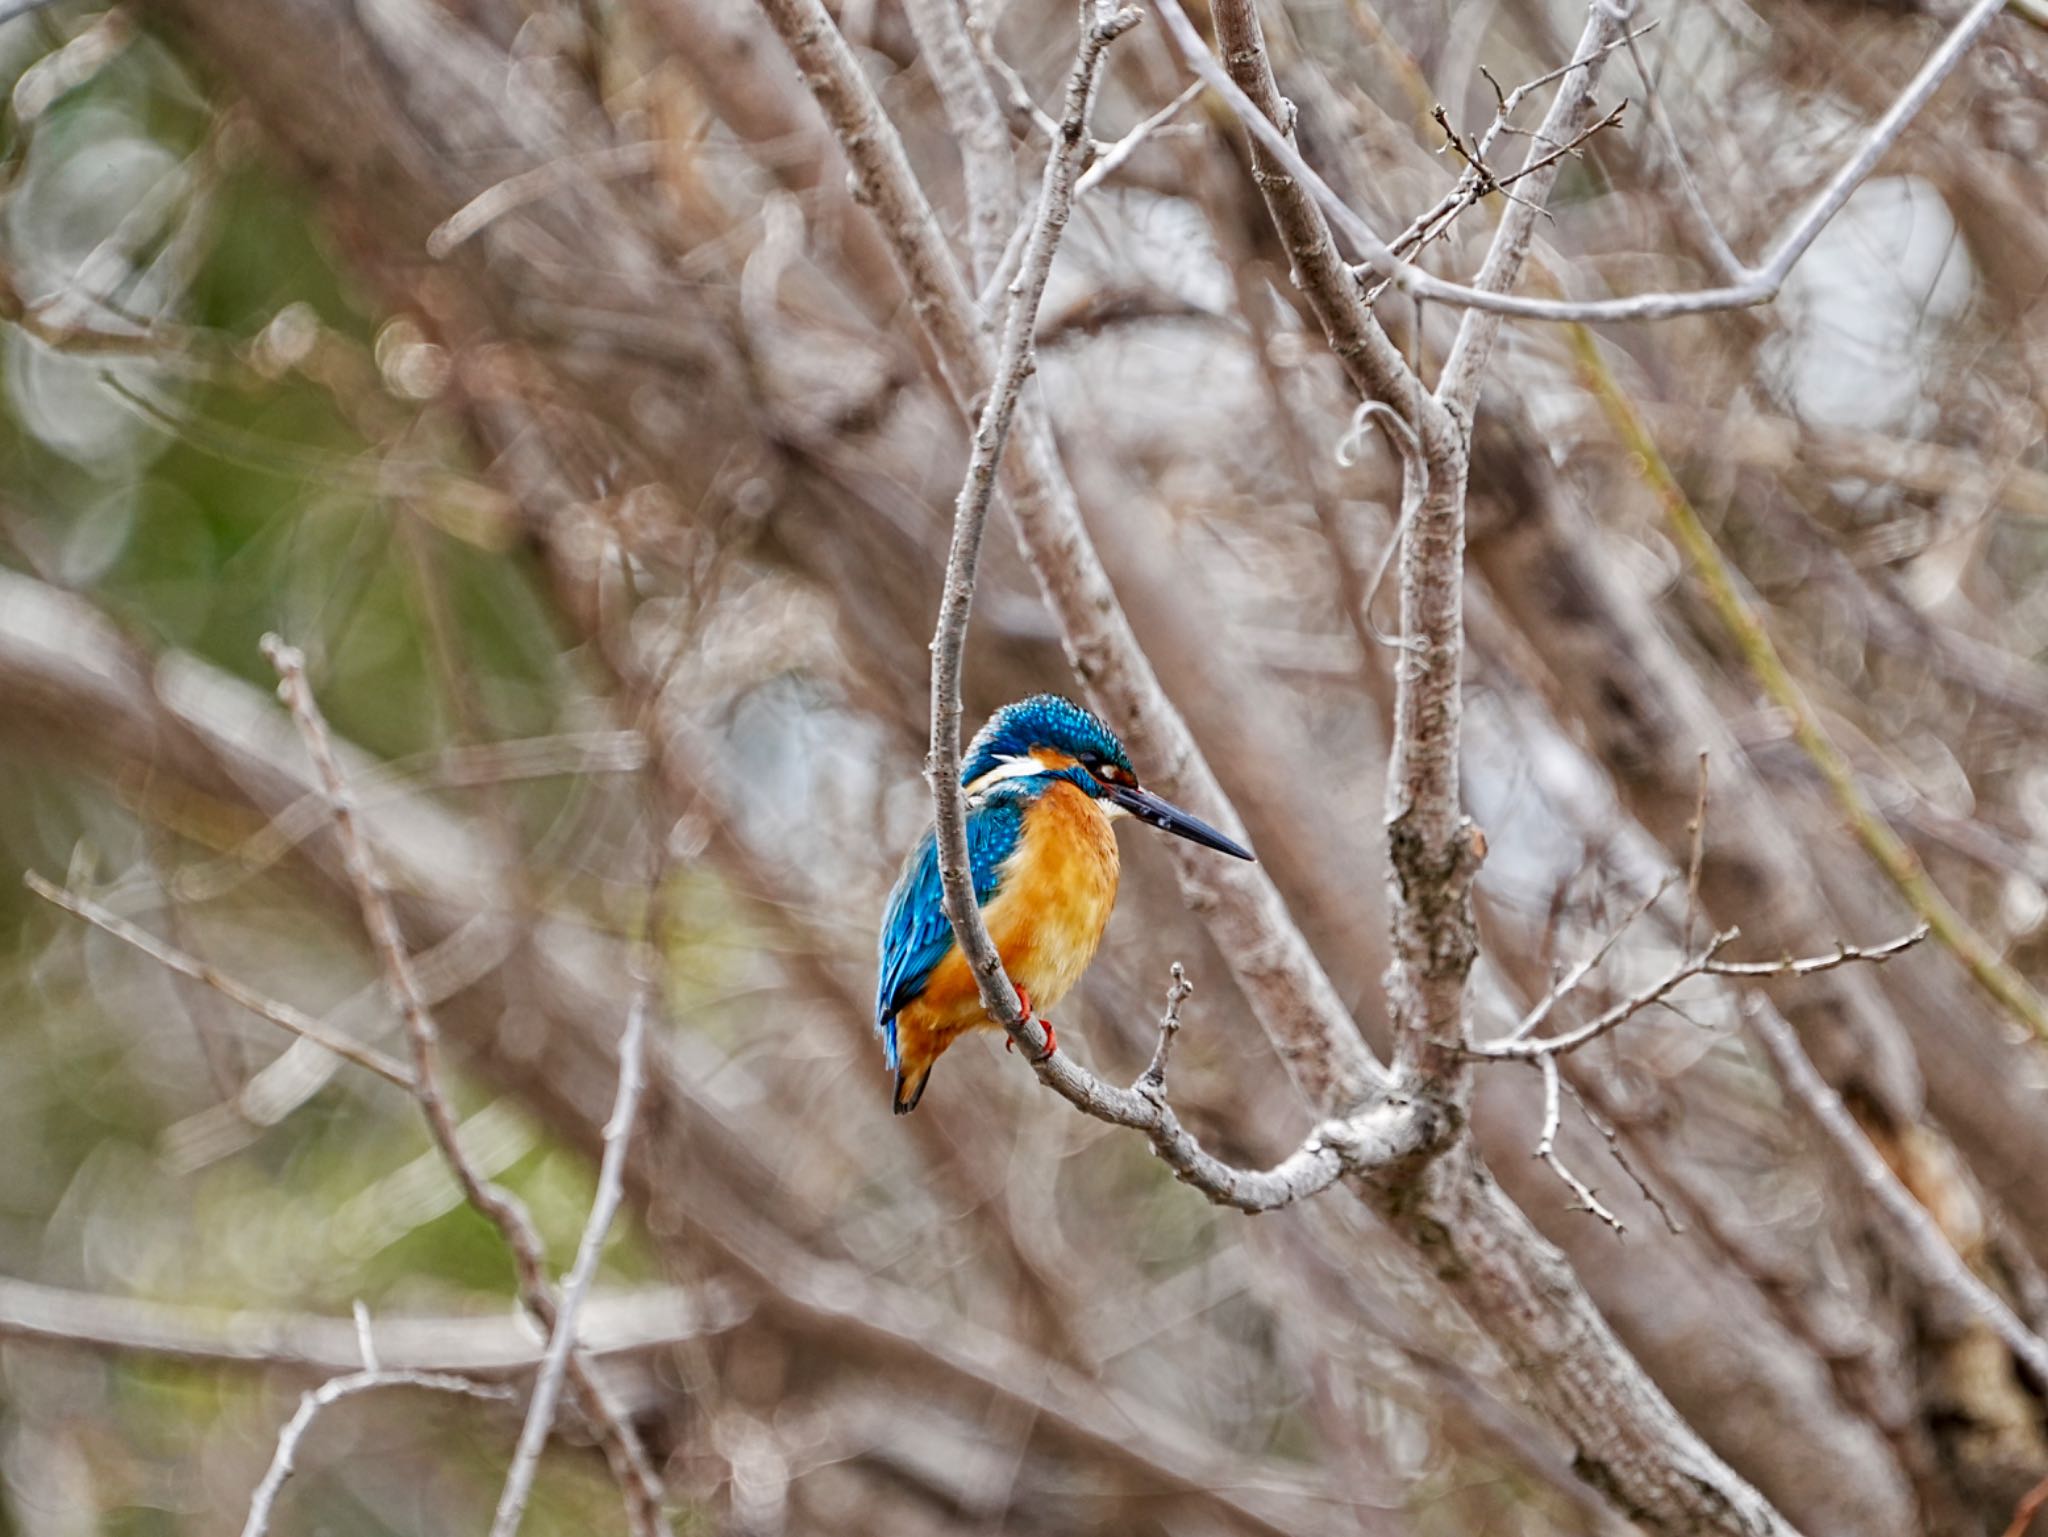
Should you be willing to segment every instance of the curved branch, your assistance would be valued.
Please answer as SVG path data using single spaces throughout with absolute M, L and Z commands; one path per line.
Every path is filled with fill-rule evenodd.
M 997 475 L 1032 362 L 1031 340 L 1052 262 L 1071 211 L 1073 188 L 1087 140 L 1087 122 L 1107 44 L 1139 22 L 1135 10 L 1111 10 L 1098 3 L 1092 20 L 1084 20 L 1082 40 L 1068 84 L 1064 114 L 1052 144 L 1005 322 L 993 380 L 979 418 L 967 469 L 957 500 L 937 627 L 932 646 L 930 750 L 925 770 L 934 798 L 937 861 L 947 919 L 975 977 L 984 1010 L 1035 1060 L 1047 1056 L 1048 1042 L 1041 1027 L 1027 1017 L 1007 976 L 974 897 L 966 828 L 966 797 L 961 784 L 961 678 L 981 549 Z
M 298 1447 L 320 1411 L 344 1398 L 371 1391 L 402 1388 L 489 1399 L 502 1399 L 510 1396 L 505 1388 L 448 1374 L 370 1369 L 331 1380 L 303 1394 L 299 1407 L 281 1432 L 270 1466 L 254 1493 L 241 1537 L 265 1537 L 279 1492 L 294 1470 Z

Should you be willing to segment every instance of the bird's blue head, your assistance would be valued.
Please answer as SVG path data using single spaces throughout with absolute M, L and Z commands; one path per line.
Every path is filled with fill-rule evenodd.
M 969 794 L 983 794 L 1008 781 L 1063 779 L 1105 804 L 1113 814 L 1128 814 L 1151 825 L 1236 857 L 1251 861 L 1253 853 L 1207 824 L 1142 788 L 1127 752 L 1115 733 L 1090 711 L 1060 696 L 1040 693 L 1000 709 L 975 736 L 963 756 L 961 780 Z
M 1009 705 L 995 713 L 976 735 L 963 756 L 961 781 L 971 794 L 992 774 L 1015 778 L 1032 763 L 1054 770 L 1077 764 L 1092 772 L 1099 768 L 1113 780 L 1119 771 L 1135 782 L 1136 776 L 1122 743 L 1101 720 L 1086 709 L 1056 694 L 1038 694 Z

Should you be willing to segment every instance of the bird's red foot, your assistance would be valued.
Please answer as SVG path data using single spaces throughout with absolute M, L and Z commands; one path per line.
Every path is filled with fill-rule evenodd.
M 1038 1056 L 1032 1059 L 1034 1063 L 1042 1063 L 1050 1058 L 1057 1050 L 1056 1032 L 1053 1023 L 1049 1020 L 1041 1018 L 1039 1022 L 1045 1030 L 1046 1038 L 1045 1050 Z M 1006 1037 L 1005 1044 L 1006 1053 L 1015 1050 L 1015 1038 Z
M 1046 1033 L 1046 1046 L 1044 1052 L 1033 1061 L 1041 1063 L 1050 1058 L 1057 1049 L 1055 1028 L 1050 1020 L 1039 1019 Z M 1034 1017 L 1034 1009 L 1029 995 L 1025 988 L 1013 980 L 1012 985 L 1025 1018 Z M 1006 1038 L 1005 1047 L 1007 1052 L 1015 1050 L 1014 1038 Z

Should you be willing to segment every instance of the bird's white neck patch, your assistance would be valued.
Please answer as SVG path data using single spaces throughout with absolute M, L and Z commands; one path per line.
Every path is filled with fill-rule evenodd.
M 998 766 L 984 773 L 966 786 L 966 792 L 969 796 L 982 794 L 1001 781 L 1033 777 L 1052 772 L 1048 765 L 1029 755 L 1006 757 L 999 762 Z

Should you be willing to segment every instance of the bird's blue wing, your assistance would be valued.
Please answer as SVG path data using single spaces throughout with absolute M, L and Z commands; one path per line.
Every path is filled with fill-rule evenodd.
M 877 1028 L 884 1037 L 886 1063 L 892 1070 L 898 1065 L 894 1021 L 896 1013 L 917 996 L 955 941 L 944 911 L 934 834 L 929 830 L 905 865 L 888 902 L 878 944 Z M 977 801 L 968 808 L 967 833 L 976 902 L 984 906 L 997 894 L 1001 868 L 1020 840 L 1027 797 L 1006 792 Z

